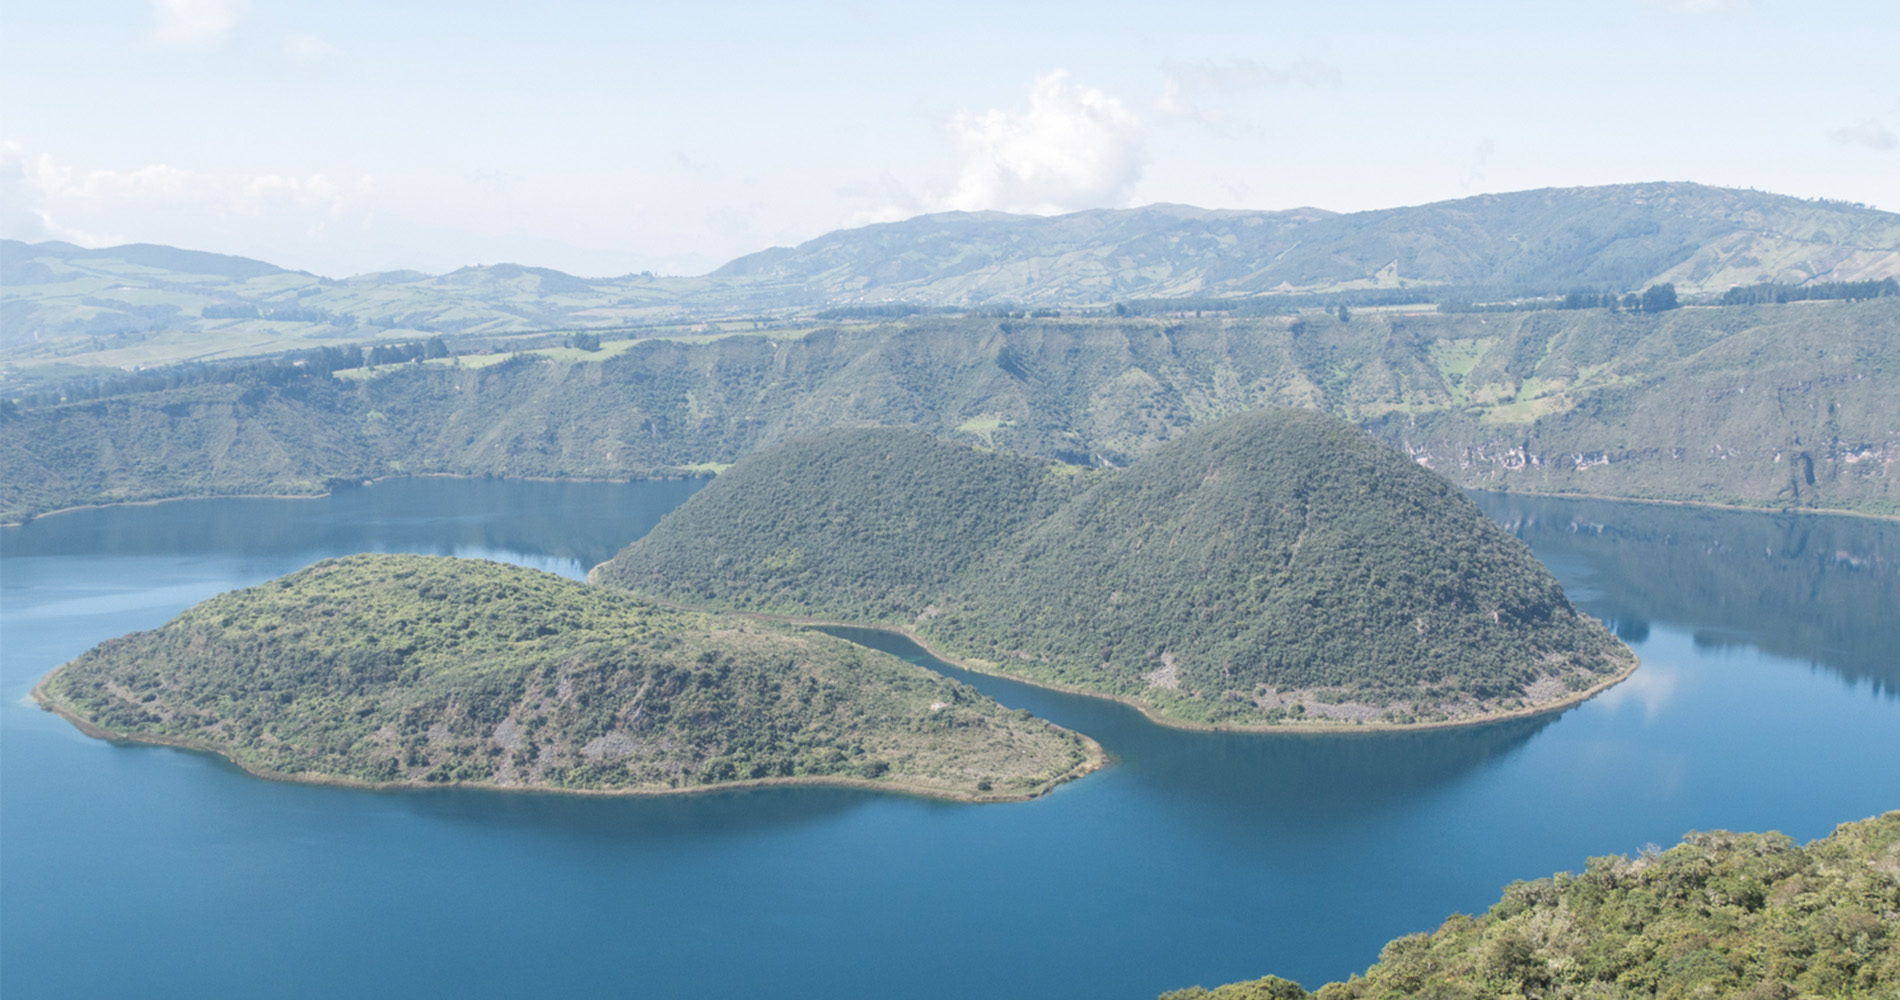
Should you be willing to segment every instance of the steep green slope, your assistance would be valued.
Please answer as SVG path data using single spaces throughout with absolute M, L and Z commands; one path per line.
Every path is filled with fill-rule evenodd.
M 1597 623 L 1576 614 L 1549 573 L 1449 484 L 1346 424 L 1311 411 L 1282 410 L 1230 416 L 1160 448 L 1130 469 L 1101 474 L 1058 506 L 1028 489 L 1045 477 L 1003 459 L 944 444 L 893 449 L 890 431 L 853 432 L 765 451 L 742 462 L 595 573 L 596 580 L 673 600 L 903 625 L 976 666 L 1135 700 L 1174 720 L 1246 725 L 1302 719 L 1409 723 L 1467 718 L 1561 700 L 1624 670 L 1629 656 Z M 810 467 L 793 502 L 770 483 L 783 469 Z M 1043 507 L 1016 519 L 970 513 L 1030 506 Z M 933 526 L 916 542 L 902 539 L 920 526 Z
M 598 578 L 633 590 L 664 594 L 699 605 L 796 614 L 818 609 L 827 616 L 861 620 L 913 616 L 939 594 L 945 584 L 1024 525 L 1055 509 L 1079 477 L 1040 461 L 946 443 L 909 430 L 862 429 L 817 435 L 758 452 L 720 475 L 646 535 L 632 551 L 599 568 Z
M 1605 329 L 1605 337 L 1641 335 L 1616 357 L 1591 344 L 1588 328 L 1520 327 L 1516 339 L 1525 360 L 1501 372 L 1476 372 L 1497 395 L 1495 406 L 1390 414 L 1367 422 L 1369 427 L 1467 486 L 1531 492 L 1572 492 L 1752 505 L 1841 507 L 1888 513 L 1900 512 L 1900 488 L 1891 471 L 1900 451 L 1900 309 L 1871 304 L 1817 312 L 1798 305 L 1744 315 L 1694 316 L 1645 328 Z
M 1162 1000 L 1391 1000 L 1403 997 L 1486 998 L 1541 997 L 1549 1000 L 1720 997 L 1885 1000 L 1900 991 L 1900 811 L 1838 827 L 1830 836 L 1802 847 L 1780 834 L 1695 833 L 1665 853 L 1590 859 L 1585 873 L 1512 884 L 1489 912 L 1479 917 L 1453 916 L 1434 932 L 1394 939 L 1364 976 L 1326 985 L 1312 994 L 1276 976 L 1207 990 L 1197 987 L 1162 994 Z
M 918 627 L 951 648 L 1038 678 L 1134 697 L 1190 720 L 1251 722 L 1300 714 L 1416 721 L 1483 714 L 1588 688 L 1622 668 L 1626 656 L 1597 623 L 1577 615 L 1549 573 L 1450 484 L 1344 422 L 1312 411 L 1278 410 L 1234 415 L 1206 425 L 1104 480 L 1003 547 L 959 583 L 938 614 Z
M 1125 465 L 1210 417 L 1271 405 L 1319 408 L 1362 424 L 1464 486 L 1900 513 L 1900 486 L 1891 472 L 1900 450 L 1900 300 L 1680 309 L 1660 316 L 1587 310 L 1477 315 L 1360 310 L 1347 322 L 1316 312 L 1295 317 L 1054 320 L 947 318 L 821 328 L 799 337 L 737 336 L 700 343 L 645 340 L 602 360 L 529 353 L 484 368 L 401 364 L 363 383 L 248 387 L 227 397 L 203 386 L 11 412 L 0 409 L 0 520 L 77 504 L 196 494 L 306 492 L 325 479 L 437 473 L 523 477 L 627 478 L 734 460 L 762 446 L 833 427 L 878 423 L 1069 462 Z
M 208 748 L 252 770 L 297 779 L 640 792 L 690 789 L 749 779 L 866 782 L 951 798 L 1023 797 L 1093 767 L 1098 753 L 1080 737 L 1001 707 L 973 690 L 898 660 L 824 635 L 669 609 L 538 572 L 489 562 L 409 555 L 365 555 L 325 561 L 291 576 L 205 601 L 159 629 L 109 641 L 54 672 L 35 690 L 42 700 L 102 736 Z
M 12 516 L 65 506 L 185 496 L 319 493 L 342 480 L 358 480 L 385 473 L 384 453 L 365 432 L 375 421 L 362 419 L 356 394 L 344 383 L 325 378 L 290 386 L 202 385 L 159 393 L 122 396 L 0 418 L 0 506 Z

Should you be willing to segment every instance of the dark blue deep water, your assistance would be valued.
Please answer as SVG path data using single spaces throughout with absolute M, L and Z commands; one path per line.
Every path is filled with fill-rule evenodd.
M 593 485 L 427 480 L 387 483 L 321 500 L 192 502 L 69 513 L 0 532 L 0 988 L 7 1000 L 47 997 L 1151 997 L 1164 989 L 1279 973 L 1313 986 L 1366 967 L 1386 940 L 1489 905 L 1506 882 L 1580 868 L 1587 857 L 1669 844 L 1690 828 L 1780 829 L 1802 840 L 1900 804 L 1900 525 L 1843 518 L 1778 516 L 1599 502 L 1478 497 L 1488 513 L 1529 542 L 1583 607 L 1613 623 L 1645 660 L 1630 682 L 1560 716 L 1428 733 L 1319 736 L 1199 734 L 1160 729 L 1120 706 L 959 673 L 991 695 L 1097 737 L 1119 763 L 1034 803 L 972 806 L 837 789 L 760 790 L 662 799 L 608 800 L 450 790 L 373 792 L 267 783 L 201 754 L 92 741 L 24 700 L 37 677 L 103 639 L 159 624 L 195 601 L 349 551 L 394 550 L 492 557 L 579 576 L 692 492 L 689 482 Z M 914 657 L 917 651 L 873 633 L 863 638 Z

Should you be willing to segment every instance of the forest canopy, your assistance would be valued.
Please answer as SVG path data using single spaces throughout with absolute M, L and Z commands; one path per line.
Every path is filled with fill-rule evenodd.
M 1098 752 L 1078 735 L 1002 707 L 973 689 L 890 656 L 814 632 L 666 608 L 545 573 L 486 561 L 412 555 L 364 555 L 328 560 L 278 580 L 211 598 L 159 628 L 106 642 L 53 673 L 37 691 L 42 700 L 105 736 L 204 748 L 271 776 L 376 784 L 446 784 L 598 791 L 666 791 L 758 780 L 860 781 L 957 798 L 1024 798 L 1094 766 Z
M 694 605 L 899 625 L 978 667 L 1127 698 L 1182 721 L 1245 724 L 1325 719 L 1407 723 L 1479 716 L 1562 698 L 1621 672 L 1630 656 L 1598 623 L 1575 612 L 1550 573 L 1451 484 L 1342 421 L 1309 411 L 1279 410 L 1243 414 L 1210 423 L 1123 470 L 1093 471 L 999 455 L 891 429 L 841 432 L 789 443 L 744 459 L 596 572 L 597 581 Z
M 1782 834 L 1693 833 L 1669 851 L 1589 859 L 1586 872 L 1512 884 L 1489 912 L 1476 917 L 1454 915 L 1433 932 L 1392 940 L 1365 974 L 1309 992 L 1275 976 L 1208 990 L 1196 986 L 1163 994 L 1161 1000 L 1391 1000 L 1404 997 L 1484 998 L 1537 997 L 1547 1000 L 1718 997 L 1783 1000 L 1799 997 L 1884 1000 L 1900 992 L 1900 811 L 1840 826 L 1828 837 L 1801 847 Z

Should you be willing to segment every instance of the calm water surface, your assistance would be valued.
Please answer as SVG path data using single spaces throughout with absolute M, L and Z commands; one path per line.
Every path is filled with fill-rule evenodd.
M 1900 801 L 1900 524 L 1482 496 L 1487 511 L 1533 545 L 1583 607 L 1613 622 L 1645 661 L 1631 681 L 1562 716 L 1416 734 L 1238 736 L 1167 731 L 1120 706 L 947 670 L 1001 700 L 1096 736 L 1119 763 L 1034 803 L 967 807 L 851 790 L 789 789 L 622 801 L 460 791 L 371 792 L 266 783 L 201 754 L 94 742 L 23 700 L 37 677 L 103 639 L 160 623 L 200 599 L 348 551 L 413 551 L 498 558 L 578 577 L 687 496 L 694 484 L 579 485 L 433 480 L 389 483 L 316 501 L 206 501 L 75 513 L 0 532 L 0 987 L 6 997 L 664 996 L 1151 997 L 1163 989 L 1277 973 L 1315 985 L 1367 966 L 1385 940 L 1488 905 L 1507 881 L 1581 867 L 1585 857 L 1670 843 L 1691 828 L 1781 829 L 1803 840 Z M 909 644 L 872 632 L 858 637 L 925 663 Z

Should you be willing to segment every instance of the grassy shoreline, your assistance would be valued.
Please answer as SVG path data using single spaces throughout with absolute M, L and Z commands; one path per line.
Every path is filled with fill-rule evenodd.
M 1579 499 L 1720 510 L 1766 514 L 1807 514 L 1851 517 L 1871 520 L 1900 522 L 1900 514 L 1881 513 L 1845 508 L 1817 507 L 1753 506 L 1742 504 L 1591 493 L 1573 492 L 1549 492 L 1522 490 L 1497 490 L 1469 487 L 1466 492 L 1479 492 L 1493 495 L 1530 497 L 1542 499 Z
M 1575 706 L 1628 679 L 1642 663 L 1633 653 L 1626 668 L 1590 687 L 1551 701 L 1521 708 L 1458 719 L 1409 723 L 1347 721 L 1250 724 L 1206 723 L 1167 716 L 1132 698 L 1012 674 L 948 654 L 905 626 L 711 608 L 662 599 L 646 594 L 636 594 L 640 599 L 680 610 L 724 614 L 788 624 L 873 630 L 900 635 L 934 657 L 962 670 L 1059 692 L 1120 703 L 1140 712 L 1148 721 L 1172 729 L 1201 732 L 1330 734 L 1424 730 L 1479 725 L 1558 712 Z
M 321 500 L 333 496 L 337 491 L 333 489 L 314 493 L 187 494 L 76 505 L 23 516 L 20 520 L 0 522 L 0 529 L 20 527 L 35 520 L 83 511 L 124 507 L 147 506 L 198 500 Z M 693 470 L 683 468 L 675 473 L 620 478 L 527 476 L 523 477 L 497 477 L 484 474 L 440 473 L 391 474 L 363 480 L 349 488 L 361 488 L 392 481 L 415 479 L 494 480 L 508 482 L 618 484 L 710 478 Z
M 1742 504 L 1573 492 L 1558 493 L 1523 490 L 1500 490 L 1460 487 L 1468 492 L 1547 499 L 1595 500 L 1772 514 L 1844 516 L 1871 520 L 1900 522 L 1900 515 L 1830 507 L 1753 506 Z M 152 505 L 193 500 L 242 499 L 318 500 L 334 496 L 334 489 L 316 493 L 185 494 L 84 504 L 24 515 L 16 520 L 0 522 L 0 529 L 20 527 L 36 519 L 89 510 Z M 497 477 L 484 474 L 442 473 L 393 474 L 362 480 L 361 486 L 406 479 L 496 479 L 509 482 L 586 483 L 624 483 L 711 478 L 694 468 L 681 467 L 673 473 L 615 478 L 523 476 Z
M 1078 732 L 1087 753 L 1085 761 L 1070 770 L 1022 793 L 966 793 L 916 785 L 843 776 L 803 776 L 737 780 L 680 788 L 585 789 L 524 785 L 501 785 L 473 782 L 368 781 L 331 775 L 291 774 L 253 766 L 210 744 L 176 737 L 133 734 L 102 728 L 82 717 L 47 689 L 47 684 L 64 666 L 41 677 L 29 694 L 40 708 L 63 718 L 89 737 L 120 744 L 170 747 L 219 757 L 253 777 L 290 783 L 372 790 L 445 789 L 598 797 L 645 797 L 710 793 L 738 789 L 786 786 L 833 787 L 886 792 L 934 800 L 976 804 L 1030 801 L 1051 793 L 1055 788 L 1106 767 L 1112 759 L 1096 740 Z

